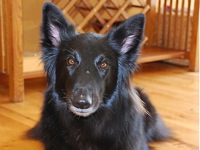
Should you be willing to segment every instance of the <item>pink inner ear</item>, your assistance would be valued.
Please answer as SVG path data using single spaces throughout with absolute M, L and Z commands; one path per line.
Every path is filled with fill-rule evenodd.
M 60 36 L 59 29 L 52 24 L 50 24 L 50 38 L 54 46 L 58 46 L 59 45 L 61 40 L 60 41 Z
M 130 48 L 130 47 L 132 44 L 134 40 L 134 35 L 131 35 L 129 36 L 123 40 L 123 45 L 121 49 L 121 53 L 123 54 L 127 52 Z

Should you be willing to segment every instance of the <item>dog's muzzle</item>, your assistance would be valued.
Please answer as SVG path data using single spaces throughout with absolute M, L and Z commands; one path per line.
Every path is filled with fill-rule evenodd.
M 70 101 L 69 110 L 75 114 L 76 115 L 82 117 L 87 117 L 92 114 L 98 109 L 99 103 L 99 99 L 97 95 L 97 93 L 93 93 L 93 90 L 85 88 L 79 88 L 75 90 L 74 90 L 72 95 L 70 99 Z

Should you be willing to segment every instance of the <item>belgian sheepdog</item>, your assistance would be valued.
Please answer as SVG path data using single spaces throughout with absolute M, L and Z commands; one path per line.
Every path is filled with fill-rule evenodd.
M 35 127 L 28 132 L 31 137 L 39 140 L 43 143 L 46 150 L 149 150 L 148 143 L 150 141 L 163 140 L 169 137 L 169 131 L 150 102 L 148 97 L 141 89 L 134 87 L 130 81 L 133 73 L 136 68 L 136 62 L 143 38 L 143 34 L 145 19 L 144 14 L 139 14 L 130 18 L 119 26 L 110 30 L 107 34 L 103 35 L 92 33 L 77 33 L 74 26 L 66 20 L 63 14 L 57 7 L 50 3 L 45 3 L 43 7 L 43 18 L 41 28 L 41 40 L 42 58 L 47 78 L 48 86 L 45 93 L 44 102 L 41 118 Z

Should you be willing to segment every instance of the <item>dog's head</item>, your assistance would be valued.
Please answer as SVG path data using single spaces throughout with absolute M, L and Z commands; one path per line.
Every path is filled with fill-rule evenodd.
M 140 45 L 143 35 L 144 15 L 140 14 L 132 17 L 118 27 L 114 28 L 105 35 L 101 35 L 92 33 L 88 33 L 80 34 L 76 32 L 74 26 L 67 21 L 59 9 L 50 3 L 46 3 L 43 8 L 43 20 L 41 28 L 41 36 L 43 56 L 42 56 L 47 74 L 49 84 L 59 95 L 61 101 L 67 104 L 68 109 L 76 115 L 83 117 L 86 117 L 92 114 L 98 109 L 101 104 L 106 105 L 116 89 L 118 84 L 120 84 L 119 79 L 120 77 L 129 78 L 135 67 L 135 62 L 137 58 Z

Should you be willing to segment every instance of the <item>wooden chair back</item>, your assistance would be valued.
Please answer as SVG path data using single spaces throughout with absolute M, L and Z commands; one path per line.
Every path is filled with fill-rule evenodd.
M 192 31 L 192 27 L 194 22 L 193 18 L 194 14 L 194 8 L 195 0 L 148 0 L 148 2 L 151 6 L 151 20 L 149 20 L 148 27 L 146 28 L 153 28 L 149 35 L 148 35 L 150 39 L 148 43 L 151 47 L 152 46 L 182 50 L 188 51 L 191 47 Z
M 73 0 L 62 2 L 64 1 L 58 0 L 52 0 L 52 2 L 59 6 L 62 10 L 68 20 L 77 27 L 77 31 L 80 32 L 96 32 L 101 34 L 105 34 L 115 23 L 119 23 L 127 19 L 134 14 L 139 13 L 144 13 L 144 14 L 148 11 L 150 7 L 146 4 L 145 0 L 123 0 L 119 1 L 113 0 Z M 132 13 L 131 10 L 136 10 L 136 11 Z

